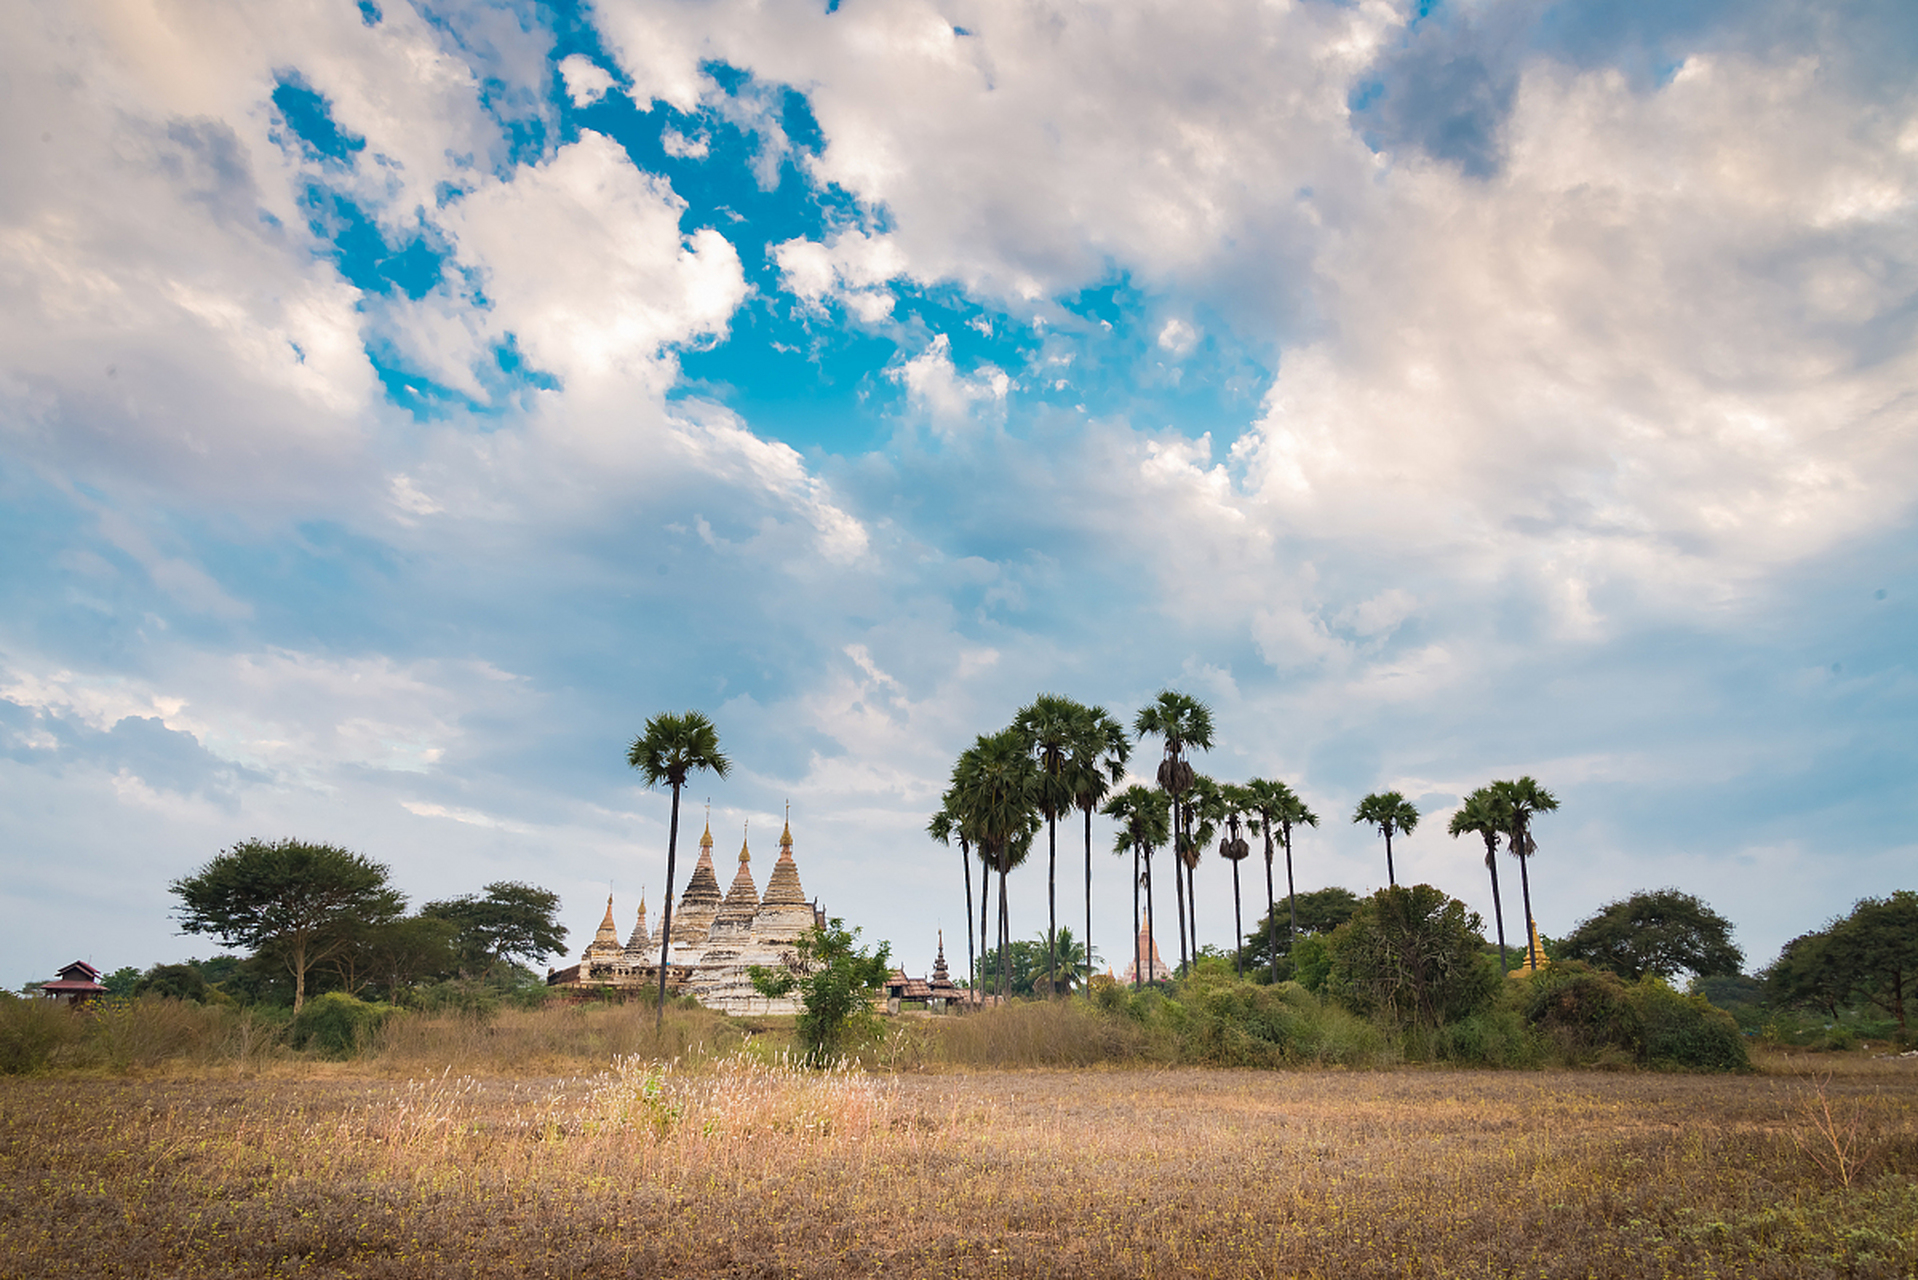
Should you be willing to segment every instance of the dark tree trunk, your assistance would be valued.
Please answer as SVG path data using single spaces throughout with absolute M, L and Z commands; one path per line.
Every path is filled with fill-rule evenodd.
M 990 949 L 987 944 L 989 911 L 992 898 L 992 874 L 990 866 L 982 866 L 982 889 L 980 913 L 979 936 L 981 952 L 977 988 L 983 996 L 987 988 L 988 976 L 986 970 L 986 959 Z
M 1499 943 L 1502 975 L 1509 974 L 1509 967 L 1506 937 L 1503 924 L 1499 882 L 1496 872 L 1496 837 L 1490 834 L 1486 836 L 1487 851 L 1486 864 L 1490 873 L 1496 929 Z
M 1091 936 L 1092 916 L 1092 809 L 1089 804 L 1084 811 L 1086 866 L 1085 891 L 1086 912 L 1084 941 L 1086 964 L 1084 991 L 1089 994 L 1094 962 Z
M 1139 989 L 1143 976 L 1144 963 L 1140 941 L 1140 855 L 1139 842 L 1134 838 L 1133 845 L 1133 874 L 1132 879 L 1133 895 L 1133 930 L 1135 950 L 1134 983 L 1135 991 Z
M 977 972 L 972 933 L 971 916 L 973 900 L 972 883 L 970 873 L 970 856 L 969 842 L 962 836 L 960 840 L 966 891 L 966 915 L 968 966 L 968 979 L 976 991 L 977 985 Z
M 1180 943 L 1180 957 L 1179 972 L 1182 977 L 1187 972 L 1188 962 L 1185 904 L 1185 867 L 1179 840 L 1175 830 L 1174 851 L 1175 890 Z
M 1296 942 L 1298 927 L 1296 904 L 1296 896 L 1290 828 L 1289 823 L 1282 827 L 1282 836 L 1286 860 L 1290 914 L 1290 932 L 1288 940 L 1288 948 Z
M 1391 830 L 1387 826 L 1384 830 L 1384 835 L 1388 865 L 1388 886 L 1395 887 L 1395 874 L 1393 864 L 1391 837 Z
M 1059 975 L 1059 968 L 1057 952 L 1056 893 L 1056 818 L 1048 813 L 1048 921 L 1047 950 L 1048 966 L 1047 977 L 1049 997 L 1056 994 L 1056 986 Z
M 1242 923 L 1240 888 L 1240 859 L 1232 859 L 1235 918 L 1235 965 L 1238 978 L 1242 981 L 1244 977 L 1243 958 L 1244 937 Z
M 1523 827 L 1517 831 L 1517 848 L 1520 852 L 1519 857 L 1521 872 L 1522 895 L 1527 929 L 1526 945 L 1530 968 L 1534 971 L 1538 968 L 1540 959 L 1533 944 L 1536 931 L 1529 895 L 1528 855 L 1525 851 L 1526 842 Z
M 1265 868 L 1268 892 L 1268 913 L 1266 919 L 1269 949 L 1269 981 L 1277 983 L 1276 908 L 1273 872 L 1274 853 L 1269 824 L 1264 833 Z
M 1156 945 L 1154 906 L 1154 879 L 1152 869 L 1152 848 L 1148 845 L 1145 851 L 1145 879 L 1146 899 L 1145 926 L 1146 936 Z M 1156 985 L 1157 977 L 1156 968 L 1148 979 Z M 1145 963 L 1151 963 L 1151 951 L 1147 949 Z
M 676 779 L 673 783 L 673 795 L 669 831 L 669 848 L 665 896 L 662 914 L 658 996 L 656 1011 L 656 1035 L 662 1028 L 666 991 L 676 865 L 676 840 L 680 798 L 681 782 Z
M 1008 860 L 1008 850 L 1002 845 L 999 854 L 999 945 L 1001 974 L 1000 991 L 1002 999 L 1010 999 L 1009 916 L 1006 898 L 1006 884 L 1009 871 Z

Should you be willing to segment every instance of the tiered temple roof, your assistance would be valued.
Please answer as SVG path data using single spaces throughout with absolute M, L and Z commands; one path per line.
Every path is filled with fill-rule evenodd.
M 651 941 L 646 928 L 646 904 L 642 894 L 639 905 L 635 927 L 626 944 L 625 955 L 628 963 L 639 963 L 644 961 L 648 952 L 651 948 Z
M 697 951 L 705 946 L 713 923 L 722 904 L 722 896 L 715 874 L 712 853 L 714 844 L 709 821 L 700 841 L 700 855 L 692 875 L 673 914 L 672 925 L 673 948 Z

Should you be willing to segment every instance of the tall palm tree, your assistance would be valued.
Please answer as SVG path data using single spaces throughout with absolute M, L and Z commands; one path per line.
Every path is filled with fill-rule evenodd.
M 646 786 L 671 785 L 672 796 L 666 888 L 661 926 L 661 950 L 656 1031 L 663 1025 L 676 867 L 676 842 L 681 790 L 691 770 L 708 770 L 724 779 L 730 770 L 730 761 L 720 750 L 715 726 L 702 712 L 688 711 L 684 713 L 663 712 L 649 719 L 629 748 L 628 764 L 640 772 Z
M 1184 799 L 1184 816 L 1186 827 L 1180 841 L 1179 860 L 1185 875 L 1185 899 L 1189 916 L 1192 964 L 1196 965 L 1199 949 L 1196 924 L 1196 886 L 1194 874 L 1202 862 L 1202 855 L 1226 817 L 1226 808 L 1220 786 L 1207 776 L 1195 773 Z
M 1229 784 L 1220 789 L 1225 815 L 1226 833 L 1219 846 L 1220 855 L 1232 863 L 1233 875 L 1235 930 L 1234 958 L 1238 978 L 1243 979 L 1243 935 L 1239 871 L 1240 863 L 1249 855 L 1250 845 L 1243 837 L 1244 818 L 1252 809 L 1252 796 L 1243 787 Z
M 1286 783 L 1255 778 L 1244 786 L 1254 801 L 1249 810 L 1256 815 L 1253 825 L 1254 834 L 1263 835 L 1268 891 L 1268 923 L 1272 920 L 1275 910 L 1273 886 L 1273 832 L 1277 829 L 1285 856 L 1291 923 L 1289 937 L 1296 938 L 1298 930 L 1296 890 L 1292 854 L 1292 831 L 1295 826 L 1318 826 L 1319 818 Z M 1277 982 L 1277 947 L 1275 938 L 1270 951 L 1270 979 Z
M 1123 726 L 1102 707 L 1086 707 L 1076 724 L 1072 758 L 1073 802 L 1083 811 L 1086 860 L 1085 892 L 1086 912 L 1085 944 L 1089 955 L 1092 947 L 1091 927 L 1092 907 L 1092 814 L 1111 788 L 1123 779 L 1130 750 L 1130 741 Z M 1091 973 L 1088 968 L 1086 983 L 1089 990 Z
M 995 734 L 983 735 L 961 756 L 952 776 L 952 790 L 964 823 L 983 850 L 995 860 L 999 878 L 999 946 L 1002 994 L 1010 989 L 1009 916 L 1006 904 L 1006 880 L 1016 852 L 1022 861 L 1036 827 L 1042 778 L 1020 732 L 1010 727 Z
M 1534 945 L 1536 933 L 1529 893 L 1528 862 L 1537 849 L 1530 833 L 1531 820 L 1538 813 L 1556 811 L 1558 800 L 1529 776 L 1521 776 L 1517 781 L 1494 781 L 1489 787 L 1500 802 L 1509 807 L 1509 824 L 1506 829 L 1508 852 L 1520 861 L 1522 892 L 1526 919 L 1528 960 L 1534 971 L 1541 962 Z
M 978 981 L 977 966 L 971 921 L 973 897 L 970 868 L 971 856 L 971 841 L 953 807 L 953 797 L 950 789 L 942 798 L 941 808 L 928 821 L 927 831 L 932 838 L 949 847 L 956 837 L 960 848 L 965 885 L 968 969 L 968 982 L 976 989 Z
M 1496 795 L 1492 786 L 1479 788 L 1468 795 L 1450 820 L 1449 833 L 1455 838 L 1468 832 L 1480 835 L 1485 843 L 1485 864 L 1490 874 L 1495 920 L 1500 952 L 1502 974 L 1509 971 L 1507 945 L 1502 916 L 1502 906 L 1496 866 L 1496 853 L 1501 834 L 1509 830 L 1511 825 L 1509 806 Z
M 1388 869 L 1388 885 L 1396 886 L 1392 854 L 1392 837 L 1396 833 L 1409 835 L 1415 830 L 1419 816 L 1417 809 L 1398 791 L 1368 794 L 1359 804 L 1352 819 L 1353 823 L 1368 823 L 1378 827 L 1385 840 Z
M 1136 737 L 1159 736 L 1163 744 L 1163 756 L 1156 774 L 1158 786 L 1172 799 L 1174 833 L 1183 833 L 1187 827 L 1181 798 L 1190 787 L 1195 774 L 1188 757 L 1192 750 L 1209 750 L 1212 745 L 1213 729 L 1209 708 L 1190 696 L 1167 688 L 1136 714 L 1133 729 Z M 1184 933 L 1185 927 L 1182 882 L 1178 877 L 1179 867 L 1175 862 L 1175 884 L 1181 887 L 1181 965 L 1185 963 Z
M 1145 923 L 1147 935 L 1152 932 L 1151 885 L 1150 865 L 1152 852 L 1167 843 L 1171 836 L 1166 793 L 1134 784 L 1110 798 L 1100 811 L 1121 824 L 1115 844 L 1115 852 L 1132 851 L 1134 858 L 1134 905 L 1135 987 L 1147 970 L 1149 958 L 1140 952 L 1139 890 L 1142 884 L 1146 890 L 1147 905 Z M 1142 853 L 1146 864 L 1143 878 L 1139 870 L 1139 860 Z
M 1016 714 L 1012 728 L 1020 737 L 1026 751 L 1033 756 L 1040 776 L 1036 807 L 1045 820 L 1048 838 L 1048 925 L 1047 960 L 1048 972 L 1057 972 L 1056 944 L 1051 940 L 1058 930 L 1056 903 L 1056 820 L 1074 805 L 1075 780 L 1072 776 L 1075 739 L 1081 731 L 1080 722 L 1088 709 L 1068 697 L 1043 693 Z

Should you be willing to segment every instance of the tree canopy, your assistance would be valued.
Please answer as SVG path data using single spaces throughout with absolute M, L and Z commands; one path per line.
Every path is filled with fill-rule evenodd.
M 1557 944 L 1559 959 L 1580 960 L 1634 981 L 1649 973 L 1668 980 L 1682 972 L 1704 977 L 1738 974 L 1744 964 L 1744 953 L 1731 941 L 1732 924 L 1696 897 L 1673 888 L 1639 892 L 1605 905 Z
M 1832 923 L 1824 930 L 1792 940 L 1767 973 L 1767 985 L 1777 1000 L 1831 1011 L 1860 998 L 1882 1009 L 1897 1021 L 1902 1033 L 1909 1033 L 1907 999 L 1918 992 L 1918 891 L 1897 890 L 1888 897 L 1861 899 L 1850 914 Z
M 1499 978 L 1483 954 L 1482 922 L 1478 914 L 1429 884 L 1408 887 L 1387 887 L 1362 902 L 1357 912 L 1334 932 L 1329 942 L 1332 959 L 1331 983 L 1336 994 L 1361 1013 L 1382 1013 L 1399 1022 L 1437 1026 L 1473 1012 L 1489 1000 Z
M 420 917 L 445 921 L 454 926 L 453 942 L 463 968 L 482 976 L 496 967 L 518 961 L 533 965 L 562 950 L 568 930 L 557 921 L 559 898 L 555 893 L 519 881 L 500 881 L 487 885 L 482 895 L 469 894 L 429 903 L 420 909 Z
M 388 884 L 388 867 L 337 846 L 284 839 L 273 843 L 253 838 L 222 852 L 193 875 L 173 881 L 169 888 L 181 901 L 178 919 L 183 932 L 214 936 L 229 944 L 271 952 L 286 966 L 295 983 L 294 1008 L 303 1007 L 307 975 L 313 966 L 347 943 L 341 925 L 350 922 L 364 924 L 397 918 L 405 905 L 402 896 Z

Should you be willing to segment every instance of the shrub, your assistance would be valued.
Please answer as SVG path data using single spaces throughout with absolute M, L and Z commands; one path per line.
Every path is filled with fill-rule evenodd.
M 397 1012 L 392 1006 L 370 1004 L 341 992 L 330 992 L 308 1001 L 289 1028 L 289 1043 L 296 1049 L 317 1048 L 324 1056 L 342 1058 L 354 1056 L 372 1045 L 374 1037 L 387 1018 Z
M 1331 969 L 1327 989 L 1357 1013 L 1383 1016 L 1403 1026 L 1418 1024 L 1433 1029 L 1487 1006 L 1498 987 L 1496 971 L 1483 955 L 1482 921 L 1476 913 L 1431 885 L 1383 888 L 1362 903 L 1356 913 L 1330 936 Z
M 1642 1018 L 1624 981 L 1609 972 L 1595 970 L 1579 961 L 1558 962 L 1532 975 L 1523 1008 L 1524 1017 L 1568 1063 L 1589 1065 L 1600 1062 L 1636 1061 L 1640 1057 L 1644 1040 Z
M 0 993 L 0 1074 L 27 1074 L 47 1069 L 63 1049 L 80 1040 L 85 1031 L 84 1014 L 46 999 L 24 998 Z
M 1715 1007 L 1702 996 L 1684 996 L 1656 978 L 1646 978 L 1631 991 L 1643 1025 L 1645 1059 L 1650 1065 L 1714 1071 L 1749 1071 L 1750 1062 L 1743 1036 L 1733 1016 Z

